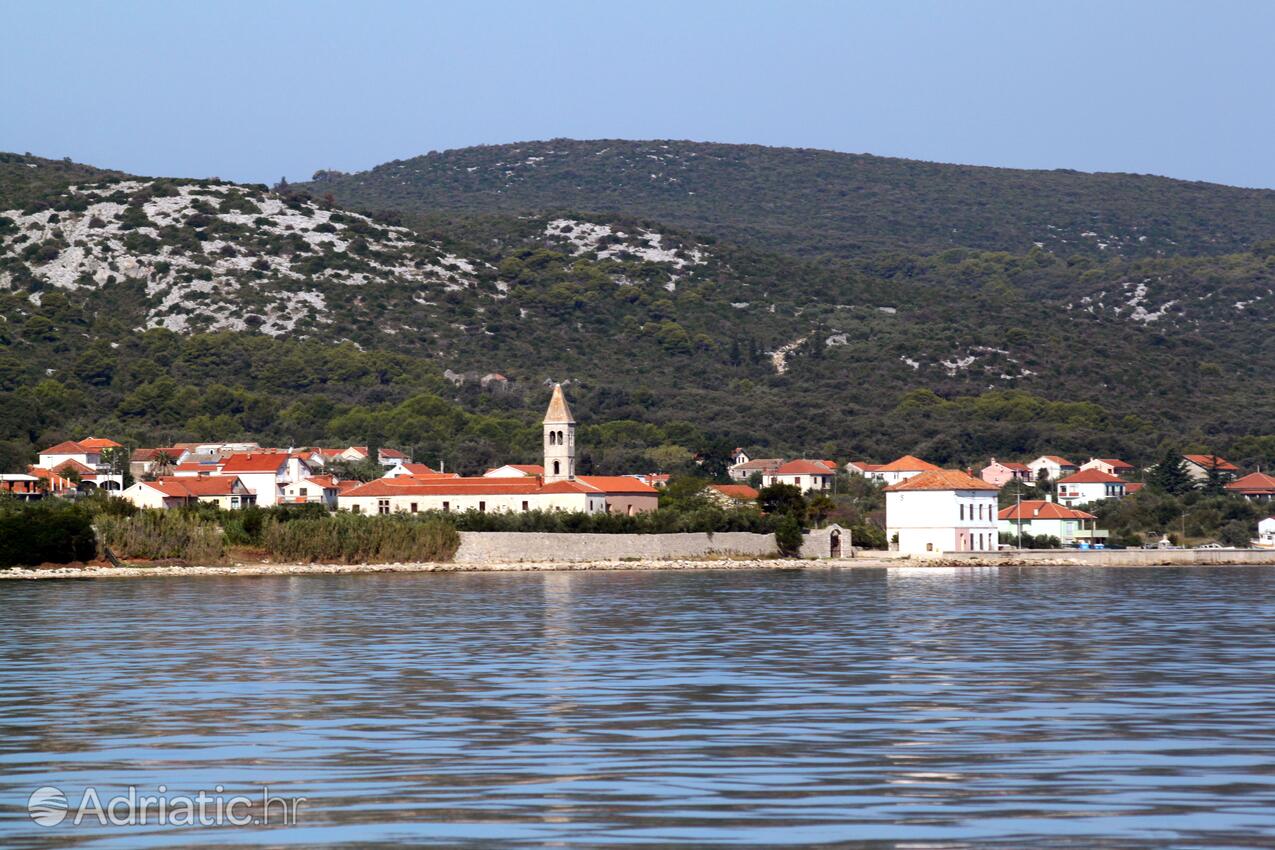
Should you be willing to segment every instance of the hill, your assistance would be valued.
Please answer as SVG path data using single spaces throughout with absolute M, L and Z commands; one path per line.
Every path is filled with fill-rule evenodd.
M 719 458 L 737 444 L 777 453 L 887 458 L 908 450 L 949 465 L 1049 451 L 1111 454 L 1148 462 L 1169 442 L 1275 463 L 1275 437 L 1267 437 L 1275 411 L 1270 375 L 1275 368 L 1275 253 L 1268 249 L 1191 257 L 1059 256 L 1037 248 L 1020 254 L 959 248 L 922 256 L 897 250 L 852 260 L 806 259 L 709 238 L 647 219 L 577 214 L 399 217 L 355 213 L 302 193 L 211 181 L 104 176 L 90 171 L 87 182 L 58 182 L 15 205 L 0 196 L 0 465 L 13 468 L 37 445 L 96 431 L 144 443 L 249 437 L 283 445 L 383 441 L 468 472 L 500 460 L 535 460 L 546 380 L 566 380 L 581 421 L 582 469 L 610 472 L 687 462 L 691 451 Z
M 353 174 L 322 170 L 300 188 L 356 208 L 417 213 L 516 214 L 568 210 L 651 219 L 697 233 L 788 254 L 852 257 L 893 248 L 928 254 L 956 246 L 1023 253 L 1036 246 L 1057 254 L 1131 257 L 1233 253 L 1275 237 L 1275 191 L 1247 189 L 1143 175 L 1021 170 L 954 165 L 818 150 L 673 141 L 557 140 L 438 151 Z

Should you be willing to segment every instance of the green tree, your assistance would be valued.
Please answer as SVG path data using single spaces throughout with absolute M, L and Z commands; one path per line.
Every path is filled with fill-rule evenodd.
M 785 515 L 778 522 L 775 528 L 775 538 L 780 554 L 786 557 L 795 557 L 799 555 L 804 538 L 802 526 L 799 520 L 791 515 Z
M 807 516 L 807 504 L 800 488 L 787 484 L 773 484 L 763 488 L 759 492 L 758 503 L 764 513 L 784 517 L 790 517 L 800 526 L 804 526 Z
M 1175 449 L 1169 449 L 1165 454 L 1161 461 L 1151 469 L 1148 478 L 1148 486 L 1159 490 L 1170 495 L 1181 496 L 1195 488 L 1195 484 L 1188 472 L 1182 455 Z

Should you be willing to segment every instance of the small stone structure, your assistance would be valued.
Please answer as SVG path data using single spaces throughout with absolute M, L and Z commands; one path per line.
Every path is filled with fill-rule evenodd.
M 853 557 L 851 531 L 836 524 L 832 524 L 824 528 L 816 529 L 806 533 L 799 555 L 804 558 L 846 558 Z

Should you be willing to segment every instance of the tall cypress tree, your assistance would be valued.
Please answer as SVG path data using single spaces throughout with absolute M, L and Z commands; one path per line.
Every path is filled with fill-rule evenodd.
M 1175 496 L 1180 496 L 1194 489 L 1195 483 L 1187 471 L 1184 459 L 1180 453 L 1175 450 L 1168 450 L 1160 462 L 1151 470 L 1148 480 L 1149 486 L 1158 489 Z

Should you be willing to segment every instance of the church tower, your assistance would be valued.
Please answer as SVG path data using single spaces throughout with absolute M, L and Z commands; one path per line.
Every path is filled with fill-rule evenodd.
M 543 421 L 544 437 L 544 466 L 546 483 L 574 479 L 575 475 L 575 431 L 576 423 L 565 398 L 561 385 L 555 383 L 549 405 Z

